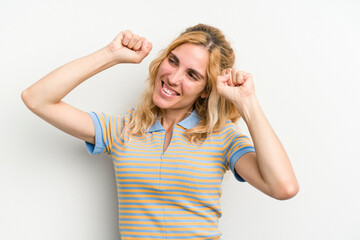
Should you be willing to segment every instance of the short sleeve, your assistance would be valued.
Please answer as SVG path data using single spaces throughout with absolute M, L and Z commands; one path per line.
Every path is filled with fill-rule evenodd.
M 95 132 L 95 144 L 89 143 L 90 142 L 85 142 L 86 146 L 87 149 L 89 154 L 99 154 L 104 152 L 105 148 L 105 144 L 103 138 L 103 133 L 101 124 L 97 114 L 93 112 L 89 113 L 93 121 Z
M 251 142 L 249 137 L 245 135 L 240 133 L 235 124 L 230 121 L 228 121 L 223 129 L 220 134 L 220 137 L 223 143 L 224 149 L 224 158 L 227 166 L 233 173 L 236 179 L 241 182 L 246 182 L 235 170 L 235 165 L 239 158 L 245 154 L 251 152 L 256 152 Z
M 108 115 L 104 113 L 97 113 L 93 112 L 89 113 L 92 119 L 94 124 L 95 136 L 95 144 L 89 143 L 90 142 L 85 142 L 87 150 L 88 150 L 89 154 L 98 154 L 103 153 L 112 154 L 112 150 L 114 145 L 121 145 L 123 141 L 122 133 L 125 125 L 128 124 L 132 111 L 130 111 L 123 116 L 113 115 Z

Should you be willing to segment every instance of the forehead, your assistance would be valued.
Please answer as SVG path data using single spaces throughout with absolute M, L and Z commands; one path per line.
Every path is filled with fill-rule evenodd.
M 190 68 L 198 71 L 205 75 L 209 59 L 209 55 L 208 51 L 205 47 L 189 43 L 185 43 L 177 47 L 171 51 L 178 59 L 181 65 L 185 66 L 186 68 Z

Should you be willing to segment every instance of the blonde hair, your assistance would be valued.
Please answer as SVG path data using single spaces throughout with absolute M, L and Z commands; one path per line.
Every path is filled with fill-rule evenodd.
M 151 62 L 149 69 L 148 86 L 134 113 L 129 125 L 130 134 L 145 135 L 148 129 L 156 122 L 157 118 L 162 116 L 162 110 L 153 103 L 153 94 L 155 87 L 155 82 L 159 67 L 163 60 L 165 60 L 170 52 L 177 47 L 185 43 L 191 43 L 196 45 L 205 47 L 209 53 L 209 63 L 207 67 L 207 83 L 205 88 L 208 95 L 205 99 L 199 97 L 194 104 L 193 108 L 197 111 L 200 120 L 197 126 L 186 131 L 185 133 L 192 142 L 197 142 L 213 132 L 221 129 L 229 118 L 233 123 L 240 118 L 240 116 L 234 105 L 223 97 L 218 94 L 216 90 L 216 79 L 222 70 L 233 67 L 235 56 L 232 48 L 220 30 L 214 27 L 202 24 L 197 25 L 189 28 L 184 32 L 169 45 L 167 49 L 161 51 L 159 56 Z

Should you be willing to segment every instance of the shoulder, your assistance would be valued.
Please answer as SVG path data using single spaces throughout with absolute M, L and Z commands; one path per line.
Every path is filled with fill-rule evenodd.
M 227 120 L 221 129 L 219 129 L 219 133 L 220 135 L 228 133 L 237 132 L 239 132 L 239 128 L 238 125 L 230 120 Z
M 124 122 L 129 123 L 133 117 L 134 115 L 135 110 L 134 108 L 130 108 L 122 117 Z
M 133 116 L 134 112 L 134 108 L 130 108 L 126 113 L 120 114 L 110 114 L 102 112 L 97 113 L 95 112 L 90 113 L 93 119 L 97 119 L 100 123 L 102 125 L 112 126 L 116 126 L 120 124 L 118 123 L 121 123 L 121 125 L 125 125 L 129 124 Z
M 237 122 L 232 122 L 231 120 L 227 120 L 224 125 L 219 131 L 219 135 L 220 139 L 223 143 L 224 144 L 228 144 L 231 142 L 239 140 L 248 142 L 250 139 L 246 134 L 242 133 Z

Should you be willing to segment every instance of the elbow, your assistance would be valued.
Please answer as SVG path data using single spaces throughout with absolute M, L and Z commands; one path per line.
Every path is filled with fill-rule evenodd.
M 24 103 L 30 110 L 34 112 L 38 107 L 37 108 L 38 104 L 36 103 L 36 99 L 34 95 L 31 90 L 32 89 L 26 88 L 28 89 L 23 90 L 21 94 L 21 98 Z
M 23 90 L 21 94 L 21 98 L 25 105 L 30 109 L 34 106 L 33 105 L 31 102 L 31 94 L 29 89 L 24 89 L 26 90 Z
M 278 188 L 275 192 L 274 190 L 273 198 L 277 199 L 278 200 L 287 200 L 292 198 L 295 196 L 296 196 L 300 189 L 299 185 L 296 180 L 296 182 L 283 184 L 283 186 Z

